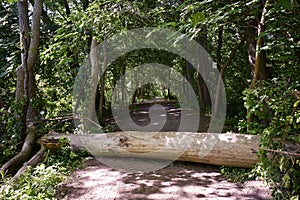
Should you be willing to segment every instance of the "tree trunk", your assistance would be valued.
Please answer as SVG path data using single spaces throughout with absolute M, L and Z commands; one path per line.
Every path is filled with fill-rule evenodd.
M 188 62 L 187 61 L 185 67 L 186 73 L 186 77 L 187 83 L 186 81 L 185 88 L 186 94 L 188 98 L 186 99 L 190 100 L 191 100 L 191 99 L 193 95 L 193 91 L 191 91 L 187 84 L 190 84 L 194 89 L 194 84 L 195 80 L 194 75 L 193 66 Z
M 223 26 L 220 26 L 218 32 L 218 44 L 216 52 L 217 64 L 218 69 L 222 68 L 221 67 L 222 59 L 222 54 L 223 38 Z
M 260 79 L 260 74 L 263 72 L 267 73 L 265 68 L 266 60 L 265 62 L 266 57 L 260 50 L 263 44 L 263 39 L 262 35 L 261 35 L 264 30 L 265 27 L 266 15 L 268 11 L 267 8 L 269 6 L 270 2 L 270 0 L 266 0 L 262 13 L 260 21 L 258 24 L 257 34 L 258 38 L 256 44 L 255 63 L 254 68 L 254 72 L 252 81 L 250 87 L 251 89 L 254 88 L 256 81 Z M 264 76 L 266 76 L 265 74 Z
M 122 109 L 125 108 L 126 96 L 125 89 L 126 91 L 125 81 L 126 83 L 125 76 L 122 78 L 121 79 L 121 107 Z M 126 71 L 126 67 L 124 64 L 121 69 L 121 78 L 125 73 Z
M 68 18 L 69 18 L 69 17 L 71 13 L 68 2 L 66 1 L 68 0 L 62 0 L 62 1 L 64 5 L 66 14 Z
M 31 33 L 31 38 L 30 42 L 28 58 L 27 62 L 28 76 L 28 95 L 29 101 L 26 119 L 28 121 L 33 121 L 38 116 L 38 112 L 37 108 L 32 105 L 32 104 L 36 97 L 36 84 L 34 68 L 35 65 L 37 60 L 39 50 L 40 30 L 40 22 L 42 10 L 42 0 L 35 0 L 35 4 L 34 4 L 32 20 Z
M 105 44 L 103 46 L 103 67 L 100 67 L 100 91 L 99 108 L 99 113 L 100 119 L 102 122 L 103 116 L 103 111 L 105 96 L 105 76 L 107 65 L 107 50 Z
M 138 89 L 139 82 L 137 74 L 137 71 L 135 71 L 134 76 L 135 84 L 135 88 L 136 88 L 133 95 L 132 99 L 131 104 L 133 104 L 137 101 L 136 100 L 138 93 L 139 87 Z
M 126 134 L 123 132 L 115 132 L 113 133 L 77 135 L 62 135 L 58 134 L 45 136 L 42 138 L 56 138 L 65 137 L 69 139 L 72 146 L 77 149 L 86 149 L 87 145 L 89 150 L 94 149 L 97 153 L 97 155 L 107 157 L 136 157 L 143 158 L 168 159 L 177 155 L 178 151 L 182 149 L 181 143 L 182 139 L 182 134 L 175 132 L 161 132 L 153 136 L 140 138 L 136 136 L 140 136 L 147 133 L 139 132 L 127 132 L 130 134 Z M 177 160 L 185 161 L 217 165 L 221 165 L 237 167 L 252 167 L 258 160 L 256 153 L 258 151 L 260 143 L 260 137 L 256 135 L 247 135 L 227 133 L 226 134 L 212 133 L 184 133 L 189 135 L 194 141 L 191 145 Z M 210 149 L 205 151 L 200 149 L 205 149 L 206 144 L 212 145 Z M 152 135 L 152 133 L 148 133 L 147 134 Z
M 96 120 L 95 111 L 95 98 L 96 98 L 99 72 L 99 51 L 97 47 L 98 46 L 98 42 L 93 38 L 92 38 L 90 51 L 91 71 L 90 71 L 92 79 L 91 81 L 92 83 L 91 88 L 89 88 L 91 91 L 90 95 L 87 98 L 87 102 L 88 104 L 86 112 L 86 117 L 84 120 L 84 128 L 86 131 L 90 130 L 93 123 L 92 123 L 95 118 Z
M 247 48 L 248 54 L 248 59 L 250 66 L 252 74 L 254 74 L 255 65 L 255 61 L 256 43 L 257 29 L 254 27 L 257 27 L 257 23 L 256 20 L 251 20 L 253 21 L 248 22 L 248 24 L 245 31 L 245 35 Z
M 261 35 L 265 27 L 266 15 L 268 11 L 267 8 L 269 6 L 270 2 L 270 0 L 266 0 L 265 4 L 264 5 L 260 21 L 258 24 L 257 32 L 257 36 L 258 38 L 256 42 L 255 55 L 255 60 L 254 67 L 253 78 L 250 85 L 250 89 L 253 89 L 258 79 L 259 80 L 261 78 L 267 78 L 266 61 L 266 56 L 265 52 L 260 50 L 263 44 L 263 39 L 262 35 Z M 253 115 L 250 115 L 247 120 L 248 123 L 251 123 L 253 120 Z
M 17 172 L 24 162 L 28 160 L 31 155 L 32 150 L 35 143 L 36 135 L 36 131 L 35 127 L 31 124 L 30 124 L 27 129 L 27 135 L 21 151 L 20 153 L 11 159 L 3 165 L 0 169 L 0 171 L 7 172 L 10 174 Z
M 42 0 L 35 0 L 33 11 L 31 32 L 30 36 L 29 34 L 28 5 L 27 0 L 19 0 L 18 5 L 20 34 L 21 54 L 21 59 L 22 63 L 17 69 L 17 75 L 16 98 L 17 102 L 25 100 L 23 111 L 22 122 L 30 121 L 37 117 L 38 113 L 37 109 L 33 107 L 31 103 L 35 96 L 35 89 L 36 87 L 35 82 L 35 78 L 34 67 L 37 59 L 38 53 L 39 44 L 40 26 L 40 21 L 42 9 Z M 23 125 L 26 126 L 26 124 Z
M 17 79 L 16 84 L 16 94 L 15 98 L 16 102 L 24 102 L 22 106 L 22 113 L 17 113 L 16 116 L 16 120 L 22 122 L 21 134 L 26 132 L 26 116 L 28 105 L 28 96 L 27 92 L 28 78 L 28 69 L 27 64 L 28 52 L 30 43 L 29 32 L 28 6 L 28 2 L 25 0 L 19 0 L 18 3 L 18 15 L 19 19 L 20 39 L 21 60 L 21 64 L 16 70 Z
M 34 143 L 36 136 L 36 132 L 35 128 L 31 122 L 38 116 L 38 111 L 32 104 L 34 100 L 36 87 L 35 82 L 35 77 L 34 68 L 38 55 L 39 42 L 40 28 L 40 21 L 42 10 L 42 0 L 35 0 L 33 11 L 31 33 L 29 34 L 28 2 L 28 1 L 29 0 L 18 0 L 18 12 L 20 33 L 21 65 L 17 69 L 16 74 L 17 72 L 16 99 L 17 102 L 22 102 L 22 113 L 16 114 L 16 119 L 23 122 L 23 127 L 20 133 L 25 140 L 21 152 L 3 165 L 0 170 L 1 171 L 8 171 L 8 173 L 15 173 L 18 169 L 31 155 Z
M 220 70 L 220 73 L 218 77 L 217 86 L 216 96 L 214 108 L 215 109 L 214 112 L 217 116 L 219 112 L 220 101 L 221 95 L 221 90 L 222 80 L 224 76 L 225 72 L 227 68 L 230 64 L 235 56 L 236 53 L 239 48 L 244 44 L 245 40 L 245 38 L 244 38 L 232 49 L 228 59 L 226 61 L 222 66 Z
M 14 180 L 18 179 L 22 173 L 24 173 L 28 171 L 29 167 L 34 167 L 39 163 L 43 161 L 47 153 L 47 149 L 42 145 L 41 144 L 41 149 L 27 162 L 22 166 L 14 176 L 13 179 Z
M 201 75 L 207 74 L 202 70 L 206 70 L 204 68 L 202 69 L 200 69 L 198 65 L 198 72 L 202 71 L 204 73 L 197 73 L 197 85 L 198 93 L 200 100 L 200 108 L 206 108 L 211 107 L 211 101 L 209 92 L 204 80 L 205 79 L 208 77 L 202 77 Z M 197 38 L 197 42 L 199 42 L 205 49 L 207 46 L 207 32 L 206 27 L 203 27 L 203 30 L 201 35 Z M 201 55 L 199 55 L 198 58 L 199 59 L 201 59 Z M 199 64 L 200 63 L 202 62 L 199 60 Z M 200 51 L 199 53 L 201 53 Z

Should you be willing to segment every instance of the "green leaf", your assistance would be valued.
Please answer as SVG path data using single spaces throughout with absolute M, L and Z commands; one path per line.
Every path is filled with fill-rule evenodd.
M 190 16 L 191 21 L 193 26 L 197 25 L 199 22 L 203 22 L 205 20 L 205 16 L 202 12 L 198 12 L 193 14 Z
M 10 3 L 14 3 L 19 1 L 18 0 L 6 0 Z
M 300 102 L 300 100 L 296 101 L 294 104 L 294 108 L 298 107 L 298 106 Z
M 298 4 L 296 0 L 279 0 L 277 3 L 278 5 L 283 7 L 285 9 L 290 10 L 298 5 Z

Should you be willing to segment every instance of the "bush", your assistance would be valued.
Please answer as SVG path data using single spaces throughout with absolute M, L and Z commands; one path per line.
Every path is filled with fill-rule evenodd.
M 27 173 L 21 174 L 20 178 L 16 181 L 11 181 L 11 178 L 7 177 L 2 174 L 0 181 L 2 185 L 0 189 L 0 199 L 11 200 L 21 199 L 24 200 L 29 200 L 41 199 L 45 200 L 50 199 L 54 199 L 56 190 L 56 186 L 65 179 L 67 175 L 68 175 L 81 164 L 81 156 L 73 152 L 71 148 L 67 139 L 60 139 L 59 142 L 59 147 L 58 151 L 54 154 L 48 153 L 43 163 L 39 164 L 36 168 L 30 169 Z
M 245 105 L 248 111 L 247 117 L 251 117 L 254 119 L 249 123 L 241 123 L 240 130 L 248 133 L 261 135 L 261 149 L 259 152 L 260 162 L 256 169 L 257 169 L 270 185 L 272 190 L 272 194 L 275 199 L 285 199 L 296 198 L 300 191 L 300 162 L 299 157 L 292 156 L 292 153 L 299 153 L 297 149 L 292 149 L 293 145 L 287 145 L 290 144 L 299 145 L 300 141 L 300 110 L 298 107 L 300 100 L 296 98 L 293 93 L 295 90 L 300 88 L 300 84 L 297 80 L 287 79 L 282 76 L 276 79 L 273 79 L 271 83 L 263 82 L 258 82 L 259 86 L 254 89 L 244 91 L 245 99 L 244 97 Z M 282 151 L 291 152 L 286 154 L 281 153 Z

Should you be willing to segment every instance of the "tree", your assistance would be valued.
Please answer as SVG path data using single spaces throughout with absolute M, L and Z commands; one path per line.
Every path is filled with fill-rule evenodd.
M 28 159 L 31 154 L 32 149 L 35 141 L 36 136 L 36 132 L 32 122 L 38 117 L 38 112 L 33 104 L 35 96 L 36 85 L 34 67 L 37 60 L 38 54 L 39 45 L 40 25 L 40 21 L 42 10 L 42 0 L 35 0 L 33 11 L 32 22 L 31 30 L 29 26 L 28 4 L 28 0 L 18 0 L 18 13 L 19 21 L 20 37 L 21 59 L 21 65 L 16 69 L 17 73 L 16 98 L 16 102 L 20 103 L 22 107 L 21 112 L 16 114 L 16 119 L 23 122 L 23 126 L 19 134 L 23 134 L 26 138 L 22 149 L 20 153 L 2 166 L 0 171 L 5 171 L 14 172 Z

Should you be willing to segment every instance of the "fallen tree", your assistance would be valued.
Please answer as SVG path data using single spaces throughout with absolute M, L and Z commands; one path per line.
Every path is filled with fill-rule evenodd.
M 74 150 L 87 150 L 96 157 L 107 157 L 111 158 L 126 157 L 146 158 L 164 160 L 176 160 L 217 165 L 250 168 L 258 162 L 257 151 L 261 149 L 272 153 L 288 155 L 289 156 L 300 157 L 299 153 L 284 151 L 277 151 L 269 149 L 260 148 L 260 136 L 256 135 L 250 135 L 230 133 L 202 133 L 180 132 L 159 132 L 161 133 L 131 131 L 93 134 L 85 134 L 81 135 L 75 134 L 59 134 L 52 132 L 39 139 L 38 142 L 42 147 L 29 161 L 25 162 L 29 157 L 34 144 L 35 132 L 34 126 L 30 126 L 28 129 L 27 137 L 22 150 L 19 154 L 1 167 L 1 171 L 15 173 L 9 170 L 19 171 L 14 176 L 13 180 L 17 179 L 21 174 L 27 171 L 28 167 L 33 167 L 43 160 L 48 150 L 55 152 L 59 147 L 58 140 L 61 138 L 67 138 Z M 285 142 L 286 149 L 295 149 L 300 150 L 300 144 Z
M 44 136 L 41 141 L 53 138 L 54 139 L 65 137 L 69 139 L 73 148 L 78 149 L 85 149 L 89 151 L 96 157 L 136 157 L 143 158 L 166 159 L 171 159 L 176 158 L 177 160 L 210 164 L 249 168 L 256 164 L 258 160 L 257 153 L 260 143 L 260 137 L 256 135 L 247 135 L 228 133 L 191 133 L 169 132 L 161 132 L 156 134 L 149 132 L 115 132 L 113 133 L 74 135 L 52 134 Z M 194 140 L 189 144 L 189 139 Z M 178 155 L 182 155 L 177 158 L 175 157 Z M 145 135 L 153 135 L 149 137 Z

